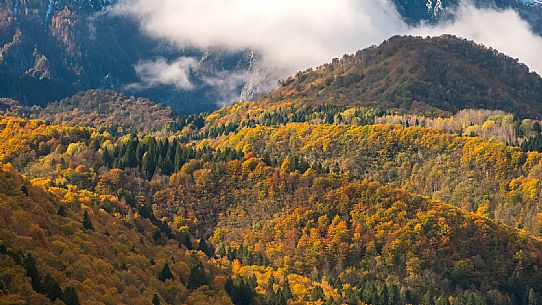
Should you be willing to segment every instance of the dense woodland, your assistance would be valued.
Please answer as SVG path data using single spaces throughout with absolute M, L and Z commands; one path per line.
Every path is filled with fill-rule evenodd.
M 68 124 L 93 127 L 100 130 L 105 130 L 112 134 L 144 133 L 148 134 L 163 131 L 171 126 L 177 119 L 172 110 L 168 107 L 153 103 L 146 99 L 130 97 L 109 90 L 91 90 L 76 94 L 68 98 L 49 104 L 45 107 L 34 106 L 30 107 L 21 106 L 17 104 L 10 103 L 6 99 L 4 109 L 0 109 L 0 113 L 48 121 L 59 124 Z
M 542 305 L 542 131 L 538 104 L 528 91 L 538 86 L 539 78 L 509 58 L 471 43 L 447 36 L 433 39 L 393 38 L 384 44 L 287 80 L 281 87 L 260 101 L 238 103 L 209 114 L 177 115 L 168 108 L 108 91 L 88 91 L 45 107 L 25 107 L 10 99 L 0 99 L 0 305 L 23 304 L 83 305 L 104 304 L 357 305 L 361 304 L 482 305 Z M 453 54 L 457 60 L 448 61 L 450 77 L 463 76 L 451 88 L 465 93 L 460 99 L 446 91 L 449 100 L 440 99 L 434 79 L 398 93 L 389 105 L 386 90 L 377 104 L 369 97 L 381 88 L 394 90 L 395 82 L 380 78 L 391 68 L 400 70 L 398 81 L 409 75 L 424 76 L 407 65 L 426 67 L 422 54 L 430 63 L 443 54 Z M 485 71 L 480 84 L 497 77 L 503 81 L 486 92 L 473 85 L 471 77 Z M 431 93 L 408 101 L 414 87 Z M 332 79 L 321 88 L 314 85 L 331 72 Z M 337 92 L 341 100 L 330 99 L 330 92 Z M 420 56 L 410 56 L 421 43 Z M 373 78 L 374 88 L 364 83 L 366 78 Z M 503 76 L 510 70 L 518 79 Z M 359 104 L 353 97 L 368 101 Z
M 5 264 L 14 268 L 2 298 L 34 303 L 63 300 L 67 291 L 74 291 L 81 305 L 104 301 L 103 293 L 107 290 L 113 303 L 161 302 L 165 304 L 221 302 L 239 304 L 343 304 L 390 304 L 520 304 L 539 301 L 541 291 L 539 275 L 542 244 L 527 232 L 538 236 L 541 225 L 537 177 L 538 153 L 524 153 L 520 149 L 474 137 L 452 135 L 434 128 L 408 127 L 395 124 L 358 126 L 288 123 L 284 125 L 244 127 L 236 133 L 187 143 L 175 136 L 163 137 L 128 135 L 119 137 L 87 127 L 55 125 L 35 120 L 4 118 L 1 122 L 1 161 L 12 165 L 5 167 L 6 202 L 14 202 L 2 209 L 6 220 L 2 238 Z M 138 266 L 116 251 L 110 256 L 91 258 L 86 249 L 93 240 L 109 250 L 117 243 L 127 251 L 145 256 Z M 32 274 L 23 262 L 32 256 L 41 282 L 58 287 L 53 297 L 41 286 L 32 287 Z M 120 288 L 116 282 L 125 269 L 134 273 L 129 285 L 137 278 L 146 289 Z M 454 184 L 460 171 L 477 180 L 464 190 Z M 476 212 L 471 214 L 441 202 L 414 195 L 406 191 L 430 195 Z M 90 265 L 86 274 L 68 272 L 70 264 Z M 137 268 L 155 270 L 156 279 L 144 278 Z M 56 238 L 61 238 L 70 252 L 56 252 Z M 167 291 L 159 283 L 164 278 L 174 277 Z M 14 173 L 13 167 L 35 179 L 28 181 Z M 518 230 L 493 222 L 493 218 L 526 230 Z M 431 191 L 421 188 L 430 184 L 418 177 L 435 180 Z M 419 164 L 405 164 L 415 151 Z M 498 188 L 494 198 L 487 193 L 487 186 Z M 75 227 L 61 226 L 67 216 Z M 26 281 L 27 294 L 15 281 Z M 43 244 L 28 242 L 42 235 Z M 461 196 L 470 203 L 454 201 Z M 25 229 L 24 223 L 37 223 Z M 29 234 L 26 244 L 20 239 Z M 94 280 L 98 273 L 104 280 Z
M 281 86 L 269 94 L 270 100 L 297 99 L 313 104 L 357 104 L 367 106 L 379 106 L 420 113 L 444 114 L 470 108 L 498 109 L 513 113 L 522 117 L 539 118 L 542 111 L 542 100 L 538 93 L 542 83 L 542 78 L 537 74 L 529 71 L 528 67 L 494 50 L 454 36 L 444 35 L 438 37 L 428 38 L 396 36 L 391 38 L 380 45 L 369 48 L 333 61 L 320 67 L 302 72 L 282 82 Z

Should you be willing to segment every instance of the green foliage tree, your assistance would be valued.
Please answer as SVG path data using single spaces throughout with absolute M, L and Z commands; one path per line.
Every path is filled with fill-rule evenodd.
M 26 275 L 31 279 L 31 283 L 33 290 L 39 293 L 43 292 L 42 291 L 42 282 L 41 277 L 38 270 L 34 256 L 32 254 L 28 254 L 25 259 L 24 262 L 24 266 L 26 271 Z
M 153 159 L 149 152 L 145 152 L 143 155 L 141 164 L 143 175 L 144 175 L 146 179 L 151 179 L 154 174 L 156 168 L 156 164 L 155 164 Z
M 59 215 L 63 217 L 66 217 L 67 216 L 67 212 L 66 208 L 62 205 L 59 205 L 58 209 L 57 210 L 57 215 Z
M 196 264 L 191 267 L 190 273 L 189 275 L 187 287 L 192 290 L 193 290 L 205 285 L 208 285 L 209 282 L 206 274 L 205 269 L 202 263 L 198 261 Z
M 154 228 L 152 234 L 152 238 L 155 243 L 158 243 L 162 238 L 162 233 L 159 228 Z
M 189 234 L 184 234 L 182 238 L 181 244 L 185 246 L 188 250 L 193 250 L 193 248 L 194 248 L 190 238 Z
M 89 214 L 87 210 L 84 210 L 83 216 L 83 220 L 82 222 L 84 229 L 94 231 L 94 228 Z
M 158 305 L 162 304 L 160 302 L 160 300 L 157 294 L 154 294 L 152 300 L 152 305 Z
M 62 301 L 67 305 L 80 305 L 79 297 L 78 296 L 77 292 L 74 287 L 67 287 L 64 292 L 62 297 Z
M 158 279 L 163 282 L 164 282 L 169 279 L 173 280 L 174 278 L 170 268 L 167 261 L 161 270 L 158 274 Z
M 198 250 L 204 253 L 209 257 L 211 257 L 214 255 L 214 251 L 210 245 L 208 244 L 204 238 L 201 238 L 198 245 Z
M 58 282 L 49 274 L 47 274 L 43 282 L 43 294 L 45 294 L 50 300 L 54 302 L 55 300 L 63 298 L 62 297 L 62 291 Z
M 312 290 L 310 296 L 310 300 L 312 301 L 325 300 L 325 298 L 323 290 L 320 286 L 316 285 Z
M 232 278 L 230 276 L 225 283 L 225 289 L 228 293 L 231 299 L 233 304 L 238 305 L 251 305 L 255 294 L 254 288 L 247 282 L 243 278 L 237 277 Z

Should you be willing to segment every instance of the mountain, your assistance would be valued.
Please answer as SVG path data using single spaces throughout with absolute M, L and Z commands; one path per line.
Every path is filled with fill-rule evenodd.
M 8 82 L 2 82 L 0 88 L 2 97 L 11 97 L 26 105 L 45 105 L 49 102 L 61 99 L 71 95 L 78 91 L 98 88 L 119 90 L 168 104 L 184 114 L 211 110 L 216 108 L 216 101 L 225 97 L 205 80 L 225 72 L 246 72 L 253 68 L 254 54 L 250 51 L 233 54 L 216 50 L 187 49 L 183 51 L 174 50 L 163 41 L 155 40 L 146 36 L 139 31 L 137 23 L 131 19 L 109 14 L 103 11 L 115 1 L 90 0 L 86 1 L 63 0 L 39 1 L 1 0 L 0 7 L 0 74 Z M 184 90 L 171 85 L 164 85 L 148 88 L 143 84 L 138 88 L 131 85 L 142 82 L 135 68 L 139 62 L 161 58 L 172 60 L 182 57 L 199 58 L 198 69 L 190 72 L 196 88 L 192 90 Z M 237 89 L 239 93 L 244 90 L 246 97 L 250 97 L 251 87 L 240 82 Z
M 259 67 L 259 56 L 250 50 L 233 52 L 217 49 L 209 50 L 189 48 L 180 51 L 173 48 L 164 41 L 153 39 L 140 32 L 136 21 L 106 12 L 107 8 L 115 4 L 115 0 L 58 0 L 42 1 L 2 0 L 0 4 L 0 77 L 0 97 L 10 97 L 26 105 L 45 105 L 49 102 L 58 100 L 89 89 L 111 89 L 166 104 L 179 113 L 187 114 L 216 110 L 218 101 L 249 100 L 261 93 L 267 74 Z M 159 58 L 172 62 L 183 57 L 196 58 L 197 66 L 188 72 L 194 88 L 189 90 L 173 85 L 150 85 L 143 83 L 135 67 L 140 63 Z M 409 1 L 395 0 L 395 4 L 400 14 L 408 23 L 413 25 L 423 21 L 435 23 L 453 17 L 453 9 L 458 1 L 427 1 L 423 0 Z M 513 8 L 532 24 L 535 30 L 542 32 L 542 7 L 535 2 L 479 0 L 476 5 L 486 7 Z M 249 75 L 224 88 L 216 85 L 216 79 L 222 79 L 227 75 Z
M 436 23 L 442 20 L 448 20 L 454 17 L 455 11 L 462 0 L 393 0 L 394 3 L 399 13 L 408 24 L 415 25 L 423 22 Z M 521 17 L 528 21 L 536 33 L 542 33 L 542 2 L 535 0 L 475 0 L 471 1 L 476 7 L 483 8 L 512 9 L 519 13 Z
M 107 130 L 112 133 L 128 134 L 132 132 L 149 134 L 155 132 L 160 131 L 176 122 L 177 118 L 170 107 L 157 104 L 142 98 L 128 97 L 120 93 L 108 90 L 91 90 L 86 92 L 82 92 L 70 97 L 57 102 L 49 103 L 46 108 L 36 107 L 26 107 L 23 115 L 27 117 L 37 118 L 59 124 L 69 124 L 93 127 L 100 130 Z
M 542 78 L 517 61 L 494 50 L 454 36 L 445 35 L 432 38 L 406 37 L 393 37 L 376 47 L 372 47 L 344 57 L 340 60 L 336 59 L 331 63 L 299 73 L 283 82 L 281 86 L 269 94 L 268 98 L 274 101 L 283 100 L 300 100 L 313 105 L 327 104 L 372 106 L 387 109 L 400 109 L 409 111 L 442 114 L 471 108 L 498 109 L 516 114 L 522 117 L 542 117 L 542 99 L 537 93 L 542 87 Z

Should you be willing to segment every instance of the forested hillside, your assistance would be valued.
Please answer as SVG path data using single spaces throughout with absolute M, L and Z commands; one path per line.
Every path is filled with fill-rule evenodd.
M 208 261 L 205 256 L 188 250 L 166 236 L 157 238 L 160 232 L 140 211 L 114 196 L 98 194 L 70 185 L 58 187 L 56 183 L 42 179 L 26 180 L 12 170 L 10 166 L 4 165 L 0 172 L 1 200 L 0 213 L 0 267 L 1 273 L 0 304 L 64 304 L 68 305 L 87 304 L 207 304 L 231 304 L 223 285 L 228 276 L 218 264 Z
M 5 163 L 2 180 L 2 267 L 9 276 L 0 295 L 1 301 L 38 304 L 61 300 L 66 304 L 122 303 L 129 304 L 207 304 L 211 302 L 241 304 L 429 304 L 521 304 L 541 301 L 542 243 L 527 232 L 495 222 L 493 218 L 527 229 L 535 236 L 542 221 L 539 217 L 537 168 L 540 157 L 500 143 L 452 135 L 435 129 L 389 125 L 350 126 L 292 123 L 276 127 L 245 127 L 235 134 L 185 143 L 173 137 L 138 136 L 133 134 L 118 137 L 87 127 L 54 125 L 35 120 L 4 118 L 1 123 L 1 160 Z M 476 214 L 408 191 L 447 200 Z M 29 181 L 15 173 L 13 167 L 35 178 Z M 437 172 L 426 175 L 424 170 L 436 168 Z M 456 185 L 459 180 L 473 183 Z M 436 189 L 423 190 L 428 185 Z
M 395 37 L 382 44 L 310 71 L 302 72 L 261 100 L 238 103 L 214 112 L 183 116 L 150 101 L 103 90 L 87 91 L 44 107 L 27 107 L 11 99 L 0 99 L 0 305 L 25 304 L 85 305 L 103 304 L 356 305 L 542 305 L 542 105 L 539 94 L 542 79 L 515 61 L 489 49 L 449 36 L 434 38 Z
M 473 108 L 498 109 L 517 114 L 522 117 L 539 118 L 542 111 L 542 101 L 537 92 L 542 85 L 542 78 L 517 61 L 486 47 L 453 36 L 446 35 L 438 37 L 427 38 L 395 36 L 378 46 L 371 47 L 314 69 L 310 69 L 284 81 L 281 86 L 269 94 L 270 100 L 280 100 L 284 99 L 301 100 L 310 104 L 349 104 L 405 110 L 409 112 L 439 114 L 454 113 L 462 109 Z

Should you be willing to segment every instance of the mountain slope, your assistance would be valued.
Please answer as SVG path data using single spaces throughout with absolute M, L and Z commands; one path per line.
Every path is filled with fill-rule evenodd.
M 11 97 L 26 105 L 45 105 L 49 102 L 67 97 L 78 91 L 93 89 L 113 89 L 163 102 L 181 113 L 195 113 L 217 109 L 217 99 L 224 94 L 203 80 L 225 72 L 247 72 L 251 65 L 251 52 L 240 52 L 236 53 L 186 48 L 181 51 L 168 47 L 166 42 L 149 38 L 139 31 L 138 24 L 131 19 L 105 13 L 105 9 L 116 1 L 88 0 L 84 1 L 70 0 L 59 0 L 43 1 L 1 0 L 0 7 L 0 75 L 10 79 L 10 86 L 0 85 L 0 97 Z M 161 58 L 172 61 L 184 56 L 198 59 L 198 69 L 192 69 L 189 76 L 196 88 L 192 90 L 185 90 L 172 85 L 163 85 L 147 88 L 134 68 L 139 62 Z M 239 95 L 244 84 L 239 84 Z M 129 86 L 137 83 L 141 86 Z
M 409 159 L 411 150 L 421 159 L 441 160 L 442 166 L 458 167 L 448 162 L 445 152 L 451 149 L 452 160 L 472 158 L 477 161 L 462 160 L 468 166 L 491 172 L 492 166 L 507 169 L 521 159 L 517 151 L 500 152 L 501 146 L 476 139 L 465 140 L 433 130 L 387 126 L 356 127 L 302 124 L 292 124 L 279 128 L 264 127 L 246 128 L 229 138 L 185 144 L 172 139 L 129 135 L 119 138 L 84 127 L 69 127 L 5 117 L 0 121 L 2 158 L 4 162 L 22 160 L 13 164 L 36 179 L 29 181 L 14 172 L 11 165 L 3 166 L 0 172 L 0 234 L 0 267 L 11 275 L 6 289 L 0 290 L 0 299 L 21 300 L 31 304 L 48 304 L 47 290 L 31 287 L 37 272 L 48 283 L 54 278 L 64 293 L 73 286 L 83 304 L 149 304 L 156 294 L 161 304 L 323 304 L 412 304 L 495 304 L 510 305 L 539 302 L 542 289 L 540 276 L 542 245 L 539 239 L 489 219 L 490 213 L 482 208 L 475 215 L 444 203 L 378 183 L 355 178 L 335 168 L 329 174 L 326 169 L 344 160 L 347 164 L 364 166 L 381 158 L 384 170 L 366 166 L 373 179 L 393 183 L 377 176 L 385 171 L 391 178 L 398 173 L 391 161 Z M 189 276 L 200 271 L 198 261 L 203 264 L 208 284 L 196 289 L 193 281 L 202 277 Z M 535 196 L 541 191 L 515 188 L 509 197 Z M 159 274 L 167 260 L 174 280 L 160 281 Z M 534 153 L 523 165 L 526 172 L 541 159 Z M 31 255 L 35 258 L 35 269 L 19 264 Z M 463 144 L 472 155 L 460 157 L 452 151 L 462 149 Z M 509 152 L 511 160 L 493 159 Z M 194 247 L 199 236 L 198 251 L 187 251 Z M 236 147 L 213 149 L 211 145 Z M 329 163 L 320 162 L 319 157 L 329 159 Z M 369 163 L 361 158 L 366 151 Z M 538 170 L 532 169 L 532 181 Z M 508 175 L 507 170 L 494 175 Z M 209 236 L 212 246 L 204 242 Z
M 214 230 L 213 239 L 218 252 L 246 263 L 256 261 L 263 256 L 266 262 L 289 273 L 305 275 L 335 289 L 342 287 L 344 294 L 338 299 L 332 291 L 320 297 L 322 301 L 353 304 L 360 300 L 369 304 L 438 304 L 449 298 L 451 304 L 466 304 L 468 298 L 473 297 L 477 300 L 475 304 L 491 304 L 494 298 L 496 304 L 518 304 L 528 300 L 529 290 L 533 289 L 533 302 L 541 289 L 536 265 L 540 264 L 540 241 L 529 238 L 525 239 L 516 231 L 491 221 L 485 217 L 464 212 L 438 201 L 434 201 L 378 184 L 331 175 L 318 175 L 308 170 L 302 175 L 296 172 L 284 162 L 280 169 L 266 166 L 260 158 L 249 158 L 242 160 L 234 160 L 223 164 L 213 161 L 202 163 L 194 170 L 187 167 L 171 177 L 169 186 L 159 193 L 159 210 L 170 218 L 179 215 L 194 215 L 193 219 L 206 221 L 187 222 L 193 230 Z M 521 270 L 511 262 L 524 258 L 535 265 Z M 523 281 L 521 285 L 512 284 L 519 278 Z
M 57 102 L 51 103 L 44 108 L 30 108 L 29 116 L 59 124 L 66 124 L 88 126 L 98 129 L 104 129 L 114 133 L 120 133 L 141 132 L 150 133 L 160 131 L 164 129 L 174 122 L 176 118 L 171 108 L 158 104 L 156 104 L 146 99 L 129 97 L 122 94 L 107 90 L 91 90 L 89 91 L 80 93 Z
M 153 237 L 153 226 L 149 220 L 142 218 L 124 202 L 112 196 L 100 195 L 72 186 L 68 188 L 53 187 L 51 181 L 39 180 L 28 181 L 13 171 L 10 166 L 3 165 L 0 169 L 0 255 L 0 270 L 1 277 L 0 304 L 65 304 L 69 305 L 84 304 L 150 304 L 155 298 L 165 304 L 200 304 L 205 303 L 232 304 L 220 281 L 224 274 L 216 268 L 209 265 L 202 256 L 180 249 L 176 241 Z M 201 262 L 205 263 L 210 288 L 189 289 L 191 272 Z M 168 276 L 161 278 L 160 272 L 167 263 L 171 271 Z M 215 275 L 219 277 L 219 282 L 214 282 Z
M 216 101 L 227 102 L 238 97 L 249 99 L 259 94 L 267 71 L 258 71 L 258 56 L 249 50 L 236 52 L 190 48 L 175 50 L 163 41 L 152 39 L 141 33 L 137 23 L 130 19 L 105 13 L 106 9 L 117 1 L 101 0 L 57 0 L 43 1 L 1 0 L 0 5 L 0 78 L 10 80 L 0 84 L 0 97 L 11 97 L 26 105 L 43 105 L 67 97 L 78 91 L 93 89 L 111 89 L 165 103 L 180 113 L 187 114 L 217 109 Z M 161 58 L 171 63 L 180 57 L 190 57 L 197 61 L 197 69 L 191 69 L 189 76 L 195 88 L 188 90 L 171 85 L 158 85 L 150 88 L 142 81 L 135 67 L 138 63 Z M 416 24 L 421 21 L 438 22 L 452 17 L 457 1 L 433 1 L 421 0 L 411 1 L 395 0 L 394 3 L 402 17 L 410 24 Z M 510 0 L 480 0 L 475 3 L 482 7 L 512 8 L 519 12 L 538 32 L 542 32 L 542 6 Z M 229 74 L 242 75 L 253 75 L 252 81 L 237 80 L 225 95 L 223 89 L 217 88 L 211 84 Z
M 404 0 L 393 0 L 394 3 L 399 13 L 408 24 L 415 25 L 421 22 L 437 23 L 443 20 L 448 20 L 454 18 L 455 11 L 457 7 L 461 2 L 460 0 Z M 530 23 L 535 32 L 542 33 L 542 3 L 537 0 L 475 0 L 469 2 L 480 8 L 505 9 L 512 9 L 519 13 L 522 17 Z
M 439 37 L 422 39 L 417 37 L 393 37 L 379 46 L 366 49 L 319 67 L 314 70 L 310 69 L 284 81 L 281 86 L 269 94 L 270 100 L 298 100 L 311 104 L 348 104 L 372 106 L 388 109 L 400 109 L 408 111 L 443 114 L 470 108 L 499 109 L 525 117 L 542 117 L 542 98 L 538 93 L 542 87 L 542 78 L 518 62 L 495 51 L 469 41 L 451 36 L 445 35 Z
M 267 163 L 280 166 L 285 162 L 294 163 L 293 167 L 302 174 L 309 167 L 318 172 L 329 172 L 384 183 L 416 193 L 433 197 L 473 212 L 482 211 L 485 215 L 514 227 L 524 228 L 536 235 L 542 235 L 542 206 L 540 202 L 542 187 L 540 174 L 542 154 L 538 153 L 525 153 L 515 147 L 508 147 L 503 143 L 472 137 L 463 137 L 447 134 L 440 130 L 417 127 L 405 128 L 397 125 L 337 126 L 303 123 L 291 123 L 284 126 L 270 127 L 259 126 L 244 128 L 238 132 L 205 143 L 216 148 L 242 149 L 247 153 L 263 158 Z

